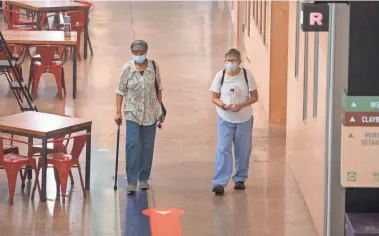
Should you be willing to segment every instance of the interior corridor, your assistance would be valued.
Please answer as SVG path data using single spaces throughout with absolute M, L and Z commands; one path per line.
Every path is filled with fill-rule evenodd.
M 141 213 L 147 208 L 175 208 L 185 211 L 180 219 L 182 236 L 316 236 L 312 221 L 294 178 L 285 161 L 285 128 L 269 126 L 264 112 L 259 103 L 254 106 L 255 121 L 254 126 L 253 153 L 246 191 L 234 191 L 232 185 L 227 186 L 225 197 L 213 196 L 211 183 L 216 142 L 216 112 L 208 89 L 215 73 L 224 67 L 224 53 L 234 46 L 231 19 L 226 3 L 221 1 L 161 2 L 95 1 L 96 8 L 91 16 L 90 34 L 95 55 L 78 63 L 78 85 L 77 100 L 72 100 L 72 82 L 70 77 L 66 78 L 68 91 L 65 101 L 57 100 L 52 75 L 44 75 L 38 90 L 37 106 L 41 112 L 69 115 L 92 120 L 94 125 L 92 129 L 92 169 L 90 194 L 84 199 L 78 184 L 71 190 L 67 205 L 62 205 L 56 195 L 54 178 L 48 179 L 48 203 L 40 204 L 37 198 L 30 200 L 28 191 L 22 193 L 18 182 L 14 206 L 8 205 L 8 191 L 4 172 L 0 171 L 0 231 L 7 236 L 49 235 L 138 236 L 151 236 L 149 217 Z M 149 45 L 148 58 L 156 61 L 160 66 L 163 83 L 163 101 L 169 112 L 162 130 L 158 129 L 152 175 L 152 189 L 147 192 L 140 192 L 135 196 L 127 196 L 125 192 L 125 153 L 124 149 L 125 125 L 122 126 L 119 174 L 119 191 L 114 193 L 113 184 L 117 128 L 113 120 L 115 113 L 115 90 L 123 64 L 132 59 L 130 44 L 135 39 L 144 39 Z M 0 82 L 0 117 L 20 112 L 5 80 Z M 71 69 L 72 63 L 67 61 L 67 70 Z

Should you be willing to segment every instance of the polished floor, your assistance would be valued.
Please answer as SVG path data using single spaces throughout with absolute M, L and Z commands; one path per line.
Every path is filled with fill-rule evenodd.
M 0 172 L 0 235 L 13 236 L 43 235 L 144 236 L 164 236 L 154 231 L 153 215 L 150 211 L 150 218 L 141 212 L 148 208 L 158 208 L 159 216 L 169 216 L 165 235 L 228 236 L 316 236 L 310 216 L 291 172 L 285 163 L 285 135 L 283 127 L 270 127 L 259 103 L 255 105 L 254 146 L 250 174 L 246 191 L 236 192 L 229 185 L 224 197 L 216 197 L 210 192 L 216 141 L 216 115 L 208 89 L 215 72 L 223 67 L 223 53 L 234 45 L 231 22 L 226 3 L 220 1 L 162 2 L 104 2 L 96 2 L 96 10 L 92 13 L 90 33 L 95 55 L 78 64 L 78 91 L 76 101 L 71 100 L 72 78 L 66 77 L 69 90 L 65 102 L 56 98 L 56 89 L 53 77 L 46 74 L 41 81 L 36 101 L 39 111 L 93 119 L 91 194 L 84 199 L 79 185 L 74 185 L 68 193 L 69 200 L 64 206 L 56 196 L 54 180 L 50 172 L 48 180 L 48 203 L 40 204 L 38 199 L 30 200 L 29 186 L 23 191 L 18 190 L 13 207 L 8 205 L 8 193 L 4 171 Z M 163 129 L 158 132 L 152 176 L 152 189 L 147 192 L 138 192 L 137 196 L 129 197 L 125 194 L 125 178 L 119 180 L 120 190 L 114 193 L 113 182 L 116 140 L 116 127 L 113 121 L 115 110 L 115 88 L 121 68 L 131 57 L 129 46 L 134 38 L 143 39 L 149 43 L 148 57 L 160 64 L 164 87 L 164 101 L 169 113 Z M 0 81 L 0 116 L 18 113 L 19 109 L 4 79 Z M 119 175 L 125 175 L 124 149 L 121 143 Z M 25 62 L 24 71 L 27 76 L 29 65 Z M 71 71 L 71 63 L 67 62 L 66 70 Z M 172 221 L 180 225 L 174 230 Z M 178 219 L 179 209 L 185 212 Z M 122 141 L 125 132 L 122 125 Z

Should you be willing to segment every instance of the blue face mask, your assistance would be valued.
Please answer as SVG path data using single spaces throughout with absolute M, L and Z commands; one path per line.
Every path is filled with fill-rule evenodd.
M 237 64 L 231 63 L 233 62 L 228 62 L 226 65 L 226 69 L 230 71 L 234 71 L 238 68 Z
M 135 55 L 134 54 L 133 59 L 134 61 L 138 63 L 143 63 L 146 59 L 146 55 L 137 56 Z

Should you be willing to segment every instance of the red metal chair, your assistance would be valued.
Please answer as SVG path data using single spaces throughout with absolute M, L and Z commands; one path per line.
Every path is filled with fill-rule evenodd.
M 9 154 L 19 154 L 19 148 L 17 146 L 13 145 L 13 141 L 11 141 L 11 143 L 9 145 L 5 144 L 3 144 L 3 147 L 4 155 Z
M 1 10 L 3 14 L 5 22 L 6 22 L 9 29 L 29 30 L 37 30 L 37 25 L 34 19 L 34 17 L 30 18 L 27 18 L 27 15 L 27 14 L 20 13 L 19 11 L 15 9 L 11 10 L 6 4 Z M 21 20 L 20 16 L 25 16 L 26 18 L 22 18 L 23 20 Z M 27 20 L 24 19 L 29 19 Z
M 85 24 L 85 15 L 83 11 L 73 11 L 67 13 L 71 18 L 71 26 L 74 31 L 77 31 L 77 51 L 79 60 L 81 60 L 80 48 L 81 40 L 81 33 L 84 32 Z M 75 1 L 77 2 L 88 6 L 89 8 L 89 13 L 93 11 L 95 9 L 95 5 L 93 3 L 85 1 Z M 92 55 L 93 51 L 89 35 L 88 36 L 88 42 L 90 47 L 91 53 Z
M 71 27 L 72 31 L 76 31 L 77 33 L 77 55 L 79 60 L 81 60 L 80 46 L 81 44 L 81 33 L 84 32 L 85 24 L 85 15 L 83 11 L 66 11 L 68 12 L 59 13 L 52 15 L 47 16 L 47 18 L 52 17 L 59 17 L 59 23 L 57 24 L 55 29 L 49 29 L 48 27 L 48 30 L 63 30 L 63 14 L 67 14 L 71 19 Z M 85 1 L 74 1 L 85 5 L 89 6 L 89 13 L 93 11 L 95 9 L 95 5 L 93 3 Z M 91 55 L 93 55 L 93 50 L 89 35 L 88 36 L 88 42 L 90 47 Z
M 12 19 L 12 23 L 18 25 L 32 25 L 37 23 L 34 20 L 34 16 L 29 13 L 24 14 L 20 13 L 20 9 L 16 8 L 12 8 L 12 11 L 17 12 L 19 12 L 19 14 L 12 14 L 11 19 Z M 21 17 L 23 15 L 26 17 Z
M 48 143 L 47 148 L 47 152 L 49 153 L 53 153 L 58 152 L 67 153 L 67 149 L 68 143 L 67 141 L 65 145 L 63 141 L 61 142 L 54 142 Z M 42 146 L 41 144 L 37 144 L 32 146 L 30 151 L 32 155 L 36 155 L 37 154 L 41 155 L 42 151 Z M 59 140 L 66 137 L 57 137 L 59 138 L 55 138 L 52 140 Z
M 71 28 L 72 30 L 77 32 L 77 55 L 79 60 L 81 60 L 80 45 L 81 47 L 81 33 L 84 32 L 85 24 L 85 13 L 82 11 L 67 11 L 69 12 L 65 12 L 62 14 L 67 14 L 71 19 Z M 89 13 L 93 11 L 95 9 L 95 5 L 93 3 L 85 1 L 75 1 L 77 2 L 88 6 L 89 10 Z M 88 40 L 91 52 L 93 55 L 93 51 L 90 39 L 88 34 Z M 60 24 L 60 28 L 64 25 Z
M 51 142 L 47 144 L 47 153 L 63 153 L 67 154 L 67 148 L 69 144 L 69 140 L 71 139 L 67 139 L 66 142 L 62 141 Z M 42 145 L 40 144 L 35 144 L 37 145 L 33 145 L 30 150 L 32 156 L 36 155 L 37 153 L 40 157 L 42 153 Z M 74 184 L 74 180 L 73 177 L 72 172 L 70 169 L 69 175 L 71 182 L 71 184 Z M 62 137 L 53 138 L 53 140 L 60 140 L 65 137 L 64 136 Z M 72 136 L 69 133 L 68 138 Z M 66 117 L 70 117 L 71 116 L 63 115 Z
M 41 61 L 41 56 L 37 51 L 36 47 L 27 47 L 27 49 L 25 54 L 29 56 L 30 58 L 30 66 L 29 75 L 28 88 L 29 90 L 33 82 L 34 76 L 34 64 Z M 67 59 L 67 48 L 59 47 L 56 54 L 54 56 L 54 61 L 66 61 Z M 64 92 L 66 95 L 65 84 L 65 80 L 62 80 L 63 90 L 64 88 Z M 63 72 L 62 72 L 63 74 L 65 73 Z
M 58 173 L 62 196 L 62 202 L 65 203 L 65 196 L 66 192 L 69 173 L 72 168 L 77 168 L 79 173 L 80 181 L 83 192 L 84 197 L 86 197 L 83 178 L 82 176 L 81 167 L 79 162 L 79 158 L 82 151 L 86 143 L 87 139 L 91 134 L 87 133 L 64 138 L 56 139 L 49 142 L 56 143 L 60 143 L 66 140 L 73 139 L 73 145 L 70 154 L 60 152 L 52 153 L 48 154 L 47 159 L 47 163 L 54 166 Z M 38 186 L 38 178 L 36 178 L 32 193 L 32 198 L 34 197 L 35 191 Z M 41 157 L 38 161 L 38 173 L 42 167 L 42 162 Z
M 36 95 L 40 79 L 43 73 L 52 73 L 55 77 L 59 95 L 61 99 L 63 99 L 62 90 L 63 89 L 65 95 L 66 91 L 64 77 L 64 68 L 63 66 L 67 60 L 66 53 L 62 60 L 55 60 L 55 53 L 58 49 L 63 47 L 49 46 L 37 46 L 37 50 L 39 51 L 41 57 L 40 60 L 35 60 L 32 69 L 33 70 L 30 72 L 29 83 L 28 82 L 29 88 L 32 83 L 32 94 L 34 98 Z M 66 49 L 62 51 L 66 52 Z
M 13 153 L 5 154 L 3 145 L 5 140 L 11 140 L 9 141 L 25 144 L 30 147 L 31 145 L 26 142 L 13 139 L 6 138 L 4 137 L 0 137 L 0 166 L 2 166 L 6 173 L 8 181 L 9 192 L 10 198 L 8 203 L 13 204 L 14 197 L 16 184 L 17 180 L 17 176 L 20 171 L 20 175 L 22 169 L 27 166 L 31 166 L 31 168 L 35 171 L 37 183 L 35 187 L 37 187 L 40 193 L 40 187 L 38 179 L 37 181 L 38 176 L 38 172 L 36 160 L 28 152 L 28 156 L 25 156 Z M 21 175 L 21 180 L 22 180 L 24 186 L 24 179 Z
M 19 148 L 13 144 L 13 136 L 12 134 L 10 139 L 11 139 L 9 144 L 7 144 L 3 143 L 3 149 L 4 155 L 11 154 L 19 154 Z M 24 188 L 25 186 L 25 180 L 24 176 L 25 176 L 22 172 L 22 170 L 20 170 L 20 176 L 22 180 L 22 183 L 21 188 Z M 0 169 L 3 169 L 2 165 L 1 167 L 0 165 Z
M 3 7 L 4 9 L 12 11 L 8 16 L 10 16 L 11 22 L 15 25 L 35 25 L 35 27 L 37 23 L 35 20 L 36 16 L 33 12 L 27 11 L 26 11 L 25 15 L 24 13 L 20 13 L 20 9 L 19 8 L 11 7 L 8 5 L 7 1 L 4 1 Z M 47 14 L 46 13 L 42 13 L 41 16 L 41 25 L 43 25 L 46 21 Z M 5 15 L 4 18 L 5 20 Z

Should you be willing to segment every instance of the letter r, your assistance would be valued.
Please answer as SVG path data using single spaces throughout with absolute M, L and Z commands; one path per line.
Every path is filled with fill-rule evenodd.
M 310 13 L 310 25 L 315 25 L 317 22 L 317 25 L 322 25 L 322 21 L 323 17 L 322 13 L 314 12 L 312 13 Z

